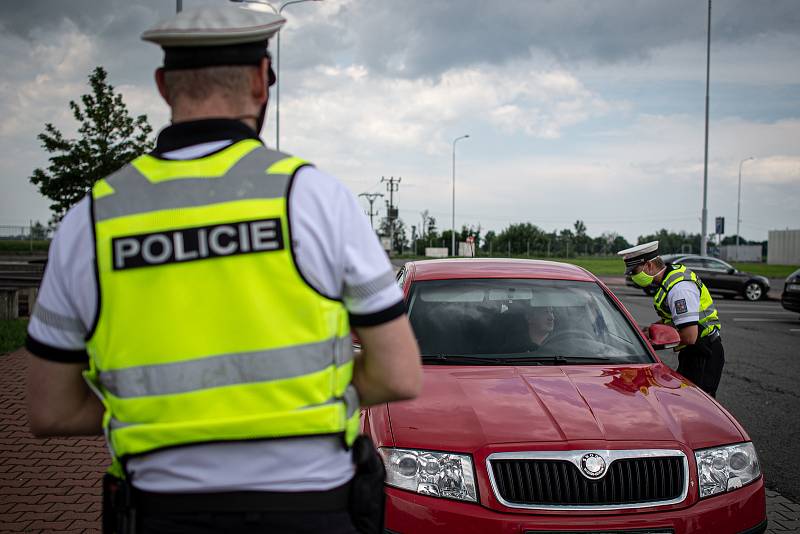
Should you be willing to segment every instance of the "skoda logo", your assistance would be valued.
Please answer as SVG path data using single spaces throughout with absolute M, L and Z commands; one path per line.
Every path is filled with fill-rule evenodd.
M 602 477 L 604 475 L 606 468 L 606 462 L 602 457 L 594 453 L 589 453 L 581 456 L 581 469 L 586 476 L 593 479 Z

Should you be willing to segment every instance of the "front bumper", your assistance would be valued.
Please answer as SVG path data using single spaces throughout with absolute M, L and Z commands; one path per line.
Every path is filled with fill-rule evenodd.
M 386 488 L 386 531 L 401 534 L 417 534 L 450 532 L 462 534 L 481 534 L 496 533 L 509 534 L 574 532 L 643 531 L 663 529 L 677 534 L 700 533 L 728 534 L 759 533 L 766 529 L 766 510 L 763 477 L 752 484 L 729 493 L 701 500 L 688 507 L 679 505 L 653 511 L 619 510 L 604 512 L 583 512 L 521 513 L 517 511 L 498 511 L 481 505 L 425 496 L 389 487 Z
M 782 295 L 781 302 L 783 307 L 789 311 L 800 312 L 800 292 L 794 292 L 784 291 Z

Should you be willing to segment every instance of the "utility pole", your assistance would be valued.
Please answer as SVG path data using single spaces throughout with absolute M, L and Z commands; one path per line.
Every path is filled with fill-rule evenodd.
M 381 193 L 362 193 L 357 196 L 366 198 L 369 203 L 370 207 L 368 213 L 370 220 L 371 227 L 374 231 L 373 216 L 378 214 L 377 210 L 373 210 L 373 205 L 375 201 L 378 197 L 382 197 L 385 196 Z
M 707 201 L 708 179 L 708 148 L 709 126 L 709 95 L 710 73 L 710 43 L 711 21 L 711 0 L 708 0 L 707 54 L 707 69 L 706 86 L 705 109 L 705 143 L 704 166 L 703 204 L 701 219 L 702 219 L 701 244 L 700 256 L 707 256 Z
M 182 10 L 182 0 L 176 0 L 176 13 L 180 13 Z
M 387 218 L 389 222 L 390 240 L 390 255 L 394 248 L 394 222 L 398 216 L 398 210 L 395 206 L 393 197 L 394 193 L 399 191 L 399 185 L 401 181 L 401 176 L 396 179 L 393 176 L 388 179 L 384 177 L 381 178 L 381 183 L 387 183 L 386 187 L 389 194 L 389 200 L 387 203 Z

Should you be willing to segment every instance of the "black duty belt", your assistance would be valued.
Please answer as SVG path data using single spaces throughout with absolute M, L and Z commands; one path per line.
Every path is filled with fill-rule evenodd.
M 721 336 L 719 330 L 715 328 L 711 333 L 706 336 L 701 338 L 700 341 L 708 343 L 712 343 L 718 340 L 721 340 Z
M 351 488 L 351 483 L 349 482 L 341 486 L 325 491 L 289 492 L 265 492 L 249 491 L 206 493 L 163 493 L 147 492 L 136 490 L 134 496 L 135 505 L 142 514 L 164 514 L 210 512 L 272 512 L 276 511 L 291 512 L 310 511 L 327 512 L 340 511 L 348 508 Z

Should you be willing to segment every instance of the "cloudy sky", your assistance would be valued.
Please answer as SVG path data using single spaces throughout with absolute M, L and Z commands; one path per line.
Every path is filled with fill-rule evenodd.
M 427 209 L 445 229 L 450 223 L 452 140 L 465 133 L 471 136 L 457 144 L 456 223 L 498 230 L 513 222 L 531 222 L 549 231 L 583 218 L 591 235 L 614 230 L 630 240 L 661 228 L 699 232 L 702 201 L 706 26 L 707 4 L 702 0 L 426 0 L 328 0 L 288 6 L 282 44 L 281 149 L 305 157 L 340 178 L 355 192 L 385 192 L 379 178 L 400 175 L 399 215 L 409 224 L 419 224 L 421 211 Z M 139 34 L 152 23 L 175 12 L 173 0 L 28 0 L 0 5 L 0 226 L 49 219 L 48 203 L 27 180 L 33 169 L 47 163 L 36 137 L 47 121 L 72 134 L 76 128 L 66 104 L 86 91 L 86 78 L 95 65 L 103 65 L 133 113 L 146 113 L 156 131 L 169 122 L 168 108 L 159 100 L 151 74 L 162 58 L 159 48 L 139 40 Z M 714 0 L 712 18 L 709 183 L 709 230 L 716 216 L 725 216 L 728 233 L 735 233 L 739 161 L 749 156 L 757 157 L 743 166 L 742 236 L 749 239 L 765 239 L 770 228 L 800 228 L 800 3 L 796 0 Z M 263 136 L 270 146 L 275 142 L 273 105 Z M 185 9 L 213 0 L 184 0 Z

